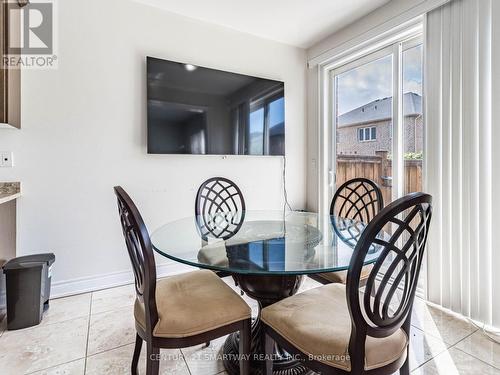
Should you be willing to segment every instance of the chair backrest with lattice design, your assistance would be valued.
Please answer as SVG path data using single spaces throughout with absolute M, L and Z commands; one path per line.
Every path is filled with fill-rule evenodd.
M 333 228 L 341 240 L 350 246 L 355 247 L 363 230 L 366 226 L 377 214 L 383 207 L 383 196 L 381 190 L 375 182 L 365 178 L 356 178 L 345 182 L 337 189 L 331 203 L 330 212 Z
M 246 206 L 242 192 L 236 184 L 227 178 L 221 177 L 215 177 L 209 179 L 202 183 L 197 193 L 195 204 L 195 208 L 196 220 L 200 234 L 203 240 L 210 238 L 214 238 L 226 240 L 235 235 L 239 230 L 244 222 Z
M 403 326 L 411 316 L 411 311 L 420 272 L 432 214 L 432 196 L 422 193 L 412 193 L 397 200 L 384 208 L 367 226 L 361 235 L 359 241 L 354 250 L 347 277 L 347 300 L 355 332 L 375 337 L 387 337 Z M 360 278 L 365 259 L 368 253 L 375 245 L 380 253 L 367 280 L 364 293 L 360 293 Z M 383 230 L 391 225 L 392 229 L 390 234 Z
M 364 178 L 354 178 L 342 184 L 336 191 L 332 200 L 330 208 L 330 215 L 334 215 L 342 218 L 349 219 L 365 223 L 369 223 L 378 213 L 382 209 L 384 205 L 382 193 L 378 185 L 371 180 Z

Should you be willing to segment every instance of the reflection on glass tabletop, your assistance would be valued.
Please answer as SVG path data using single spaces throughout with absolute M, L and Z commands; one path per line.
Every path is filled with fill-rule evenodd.
M 194 216 L 175 221 L 165 225 L 154 231 L 151 237 L 154 250 L 163 256 L 194 267 L 245 274 L 292 275 L 309 274 L 347 270 L 354 248 L 366 224 L 346 219 L 306 212 L 262 211 L 252 211 L 248 211 L 216 213 L 210 216 Z M 380 254 L 381 248 L 373 247 L 365 258 L 365 264 L 373 263 Z M 223 232 L 225 239 L 216 237 Z

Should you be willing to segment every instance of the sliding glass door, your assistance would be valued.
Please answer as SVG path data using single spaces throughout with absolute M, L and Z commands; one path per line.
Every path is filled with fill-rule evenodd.
M 391 158 L 393 154 L 392 130 L 393 122 L 393 57 L 390 51 L 385 50 L 342 67 L 333 72 L 334 109 L 333 124 L 335 131 L 335 152 L 333 152 L 335 169 L 335 184 L 337 188 L 345 182 L 356 177 L 363 177 L 374 181 L 381 187 L 385 201 L 390 201 L 392 197 L 392 167 Z
M 333 139 L 329 153 L 333 159 L 331 165 L 333 180 L 331 184 L 331 194 L 344 182 L 356 177 L 363 177 L 373 180 L 381 187 L 385 205 L 406 193 L 423 190 L 422 171 L 424 136 L 424 126 L 422 112 L 422 39 L 418 37 L 407 41 L 400 42 L 350 62 L 331 71 L 329 79 L 331 94 L 331 132 Z
M 381 189 L 385 205 L 406 194 L 423 190 L 424 126 L 422 106 L 423 50 L 421 37 L 414 38 L 396 43 L 332 69 L 328 78 L 330 105 L 329 126 L 332 139 L 329 149 L 331 178 L 329 182 L 330 200 L 338 186 L 351 179 L 359 177 L 367 178 L 377 183 Z M 424 269 L 417 292 L 421 296 L 425 296 Z M 392 232 L 392 227 L 386 227 L 386 232 Z

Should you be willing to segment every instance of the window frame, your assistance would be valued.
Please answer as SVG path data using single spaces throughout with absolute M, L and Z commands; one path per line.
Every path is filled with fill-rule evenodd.
M 263 108 L 264 112 L 264 118 L 263 141 L 263 154 L 248 154 L 246 155 L 264 155 L 269 156 L 269 134 L 270 124 L 269 107 L 272 102 L 281 98 L 284 98 L 284 90 L 280 89 L 280 90 L 271 91 L 271 92 L 256 100 L 250 101 L 248 105 L 248 113 L 249 119 L 251 113 L 260 109 Z M 247 154 L 249 149 L 250 129 L 250 121 L 247 123 L 249 124 L 245 133 L 246 137 L 245 146 Z

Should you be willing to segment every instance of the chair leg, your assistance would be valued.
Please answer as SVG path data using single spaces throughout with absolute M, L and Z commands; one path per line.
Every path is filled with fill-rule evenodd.
M 273 373 L 273 367 L 274 341 L 271 336 L 269 336 L 265 331 L 263 334 L 264 345 L 265 355 L 265 364 L 264 375 L 272 375 Z
M 160 362 L 159 353 L 160 352 L 159 348 L 153 347 L 149 342 L 147 345 L 147 358 L 146 375 L 158 375 L 159 373 L 159 366 Z
M 240 375 L 250 375 L 250 367 L 251 345 L 251 319 L 248 319 L 243 322 L 243 326 L 239 333 L 239 338 L 240 370 Z
M 409 353 L 408 353 L 405 361 L 403 365 L 400 369 L 399 371 L 400 375 L 408 375 L 410 374 L 409 359 Z M 408 349 L 407 349 L 408 351 L 410 350 Z
M 138 374 L 137 370 L 138 366 L 138 363 L 140 355 L 143 342 L 142 338 L 137 334 L 136 333 L 136 338 L 135 347 L 133 355 L 131 370 L 131 374 L 133 375 L 137 375 Z

